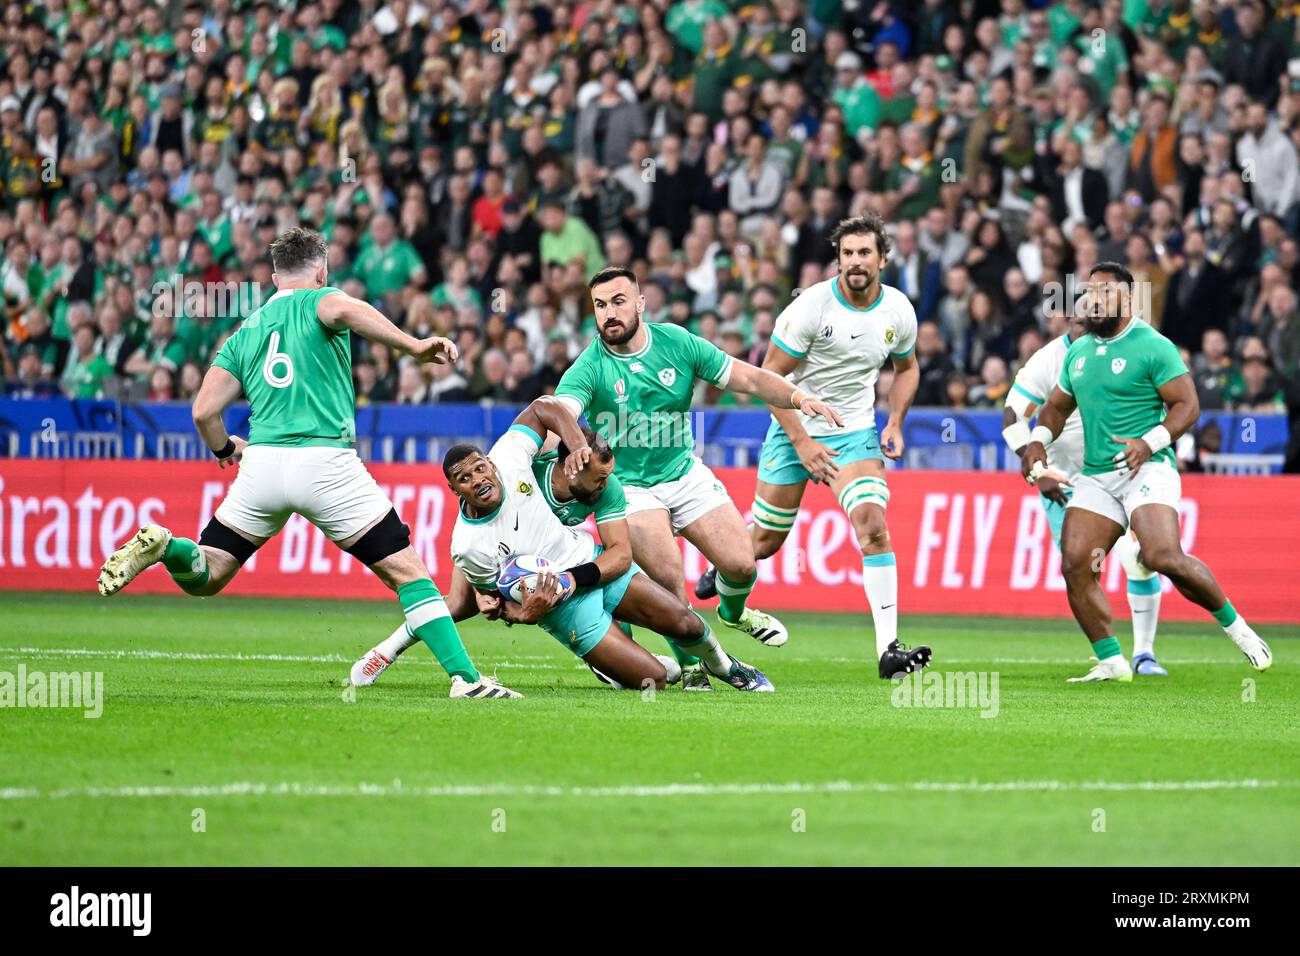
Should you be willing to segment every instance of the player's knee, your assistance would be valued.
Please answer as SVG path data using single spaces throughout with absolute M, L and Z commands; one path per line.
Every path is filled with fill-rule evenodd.
M 1061 565 L 1062 576 L 1068 581 L 1074 580 L 1079 581 L 1095 576 L 1097 572 L 1093 568 L 1091 552 L 1072 550 L 1064 550 L 1062 554 Z
M 865 553 L 878 553 L 889 547 L 890 537 L 884 515 L 876 509 L 864 509 L 856 513 L 853 523 L 860 549 Z
M 756 563 L 752 554 L 738 554 L 730 557 L 726 563 L 719 563 L 718 567 L 721 574 L 731 581 L 739 582 L 752 580 L 756 574 Z
M 694 643 L 704 638 L 705 626 L 701 618 L 689 609 L 689 607 L 683 606 L 672 623 L 673 633 L 668 636 L 685 643 Z
M 1160 545 L 1153 548 L 1142 547 L 1138 559 L 1148 568 L 1154 572 L 1168 574 L 1177 572 L 1184 558 L 1184 554 L 1181 548 L 1176 545 Z
M 667 671 L 663 664 L 656 659 L 652 658 L 653 666 L 647 666 L 646 671 L 639 684 L 640 688 L 644 690 L 652 687 L 656 690 L 662 690 L 667 684 Z

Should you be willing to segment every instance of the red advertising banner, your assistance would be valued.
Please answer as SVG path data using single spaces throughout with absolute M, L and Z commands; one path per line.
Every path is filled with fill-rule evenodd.
M 1069 617 L 1059 560 L 1037 495 L 1012 473 L 895 471 L 890 474 L 889 524 L 899 567 L 899 604 L 903 613 Z M 101 561 L 143 523 L 160 522 L 182 535 L 198 537 L 234 476 L 207 463 L 7 460 L 0 463 L 0 590 L 92 590 Z M 1300 622 L 1300 559 L 1300 478 L 1184 476 L 1181 515 L 1184 548 L 1207 562 L 1236 606 L 1255 622 Z M 796 524 L 783 550 L 761 565 L 754 603 L 771 610 L 865 611 L 860 557 L 850 525 L 827 488 L 811 486 Z M 339 598 L 388 598 L 388 593 L 373 575 L 297 516 L 248 563 L 227 592 L 233 594 Z M 448 549 L 456 503 L 436 466 L 372 465 L 371 470 L 412 530 L 413 541 L 440 586 L 446 587 L 450 567 Z M 744 514 L 752 500 L 755 472 L 721 468 L 717 471 Z M 1118 617 L 1128 616 L 1119 561 L 1108 559 L 1101 575 Z M 1184 600 L 1166 581 L 1162 619 L 1204 620 L 1204 612 Z M 160 567 L 144 573 L 131 590 L 156 593 L 176 590 Z M 686 576 L 692 584 L 705 567 L 702 557 L 684 543 Z

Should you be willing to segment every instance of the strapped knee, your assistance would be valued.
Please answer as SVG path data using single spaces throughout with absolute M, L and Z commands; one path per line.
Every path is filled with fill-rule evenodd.
M 768 502 L 760 496 L 756 495 L 753 502 L 752 513 L 754 524 L 762 529 L 785 535 L 789 533 L 797 520 L 798 508 L 789 509 L 777 507 Z
M 851 515 L 856 508 L 864 504 L 875 504 L 883 510 L 887 507 L 890 494 L 884 479 L 871 476 L 867 476 L 856 479 L 848 484 L 839 494 L 839 503 L 846 515 Z
M 410 544 L 410 529 L 399 518 L 395 509 L 390 509 L 384 517 L 350 546 L 343 549 L 369 568 L 386 558 L 403 550 Z

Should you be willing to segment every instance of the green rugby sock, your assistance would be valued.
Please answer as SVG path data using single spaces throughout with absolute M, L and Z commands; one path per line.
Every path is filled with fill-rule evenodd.
M 209 582 L 210 574 L 205 554 L 197 543 L 187 538 L 173 537 L 168 544 L 164 552 L 162 563 L 176 584 L 188 593 L 194 594 Z
M 426 644 L 449 675 L 460 676 L 471 683 L 478 680 L 479 676 L 460 638 L 443 598 L 431 579 L 424 578 L 398 586 L 397 595 L 410 630 Z
M 1217 622 L 1225 629 L 1232 625 L 1238 619 L 1238 614 L 1230 601 L 1226 601 L 1224 607 L 1217 611 L 1213 611 L 1212 613 Z
M 745 609 L 747 599 L 757 579 L 757 570 L 747 582 L 741 583 L 730 581 L 720 571 L 716 578 L 716 586 L 719 597 L 718 615 L 723 621 L 734 624 L 739 621 Z
M 1099 662 L 1121 655 L 1121 648 L 1118 640 L 1112 636 L 1092 643 L 1092 648 Z

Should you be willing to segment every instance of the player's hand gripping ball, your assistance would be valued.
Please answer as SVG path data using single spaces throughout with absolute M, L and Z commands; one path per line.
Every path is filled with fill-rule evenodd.
M 523 604 L 528 595 L 536 589 L 539 573 L 548 572 L 560 578 L 561 584 L 561 600 L 566 599 L 573 589 L 572 576 L 562 574 L 562 569 L 541 556 L 520 554 L 509 557 L 501 566 L 497 579 L 497 589 L 507 599 L 519 604 Z

